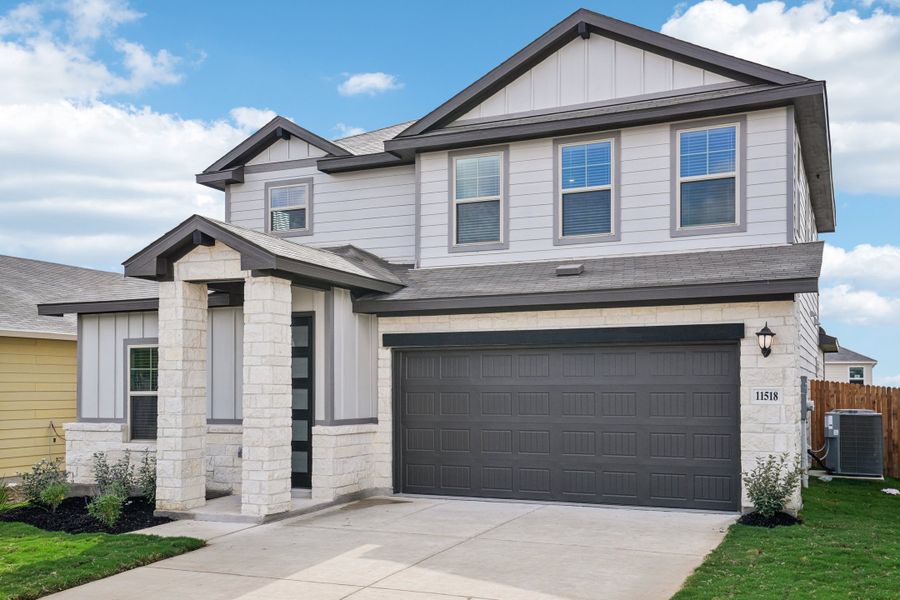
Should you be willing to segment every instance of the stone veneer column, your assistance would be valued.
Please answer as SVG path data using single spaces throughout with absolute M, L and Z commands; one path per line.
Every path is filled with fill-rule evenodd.
M 244 293 L 243 372 L 243 417 L 242 514 L 262 516 L 290 510 L 292 401 L 291 390 L 291 285 L 289 281 L 274 277 L 249 277 L 245 279 Z
M 205 504 L 205 456 L 207 364 L 207 285 L 176 281 L 159 283 L 159 354 L 157 463 L 157 481 L 156 504 L 158 510 L 185 511 Z

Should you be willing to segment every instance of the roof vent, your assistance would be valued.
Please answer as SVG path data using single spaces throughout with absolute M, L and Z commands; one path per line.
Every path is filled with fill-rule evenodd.
M 556 276 L 574 276 L 581 275 L 584 270 L 584 265 L 580 263 L 572 263 L 560 265 L 556 267 Z

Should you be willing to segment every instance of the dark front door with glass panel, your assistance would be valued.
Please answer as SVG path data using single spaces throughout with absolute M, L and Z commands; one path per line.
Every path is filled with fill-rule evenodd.
M 306 313 L 293 313 L 291 322 L 292 342 L 292 358 L 291 362 L 292 384 L 292 402 L 291 483 L 293 488 L 311 488 L 311 444 L 312 408 L 314 400 L 313 359 L 314 338 L 313 323 L 313 315 Z

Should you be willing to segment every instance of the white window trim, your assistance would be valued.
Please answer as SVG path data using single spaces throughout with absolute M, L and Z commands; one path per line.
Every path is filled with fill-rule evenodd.
M 505 153 L 501 150 L 482 153 L 459 155 L 451 158 L 452 169 L 451 178 L 451 203 L 452 235 L 451 241 L 454 248 L 476 249 L 482 247 L 494 248 L 505 243 L 505 204 L 504 199 L 505 179 L 504 175 Z M 458 159 L 475 159 L 497 155 L 499 159 L 499 195 L 491 196 L 483 196 L 461 199 L 456 198 L 456 173 Z M 457 235 L 457 205 L 462 204 L 485 202 L 490 202 L 495 201 L 499 203 L 499 239 L 485 242 L 459 243 Z
M 131 396 L 154 396 L 158 398 L 158 386 L 156 391 L 133 391 L 131 388 L 131 350 L 141 348 L 159 348 L 159 343 L 135 343 L 126 345 L 126 398 L 128 437 L 129 441 L 144 441 L 153 442 L 156 440 L 150 439 L 133 438 L 131 434 Z M 157 363 L 157 373 L 159 371 Z
M 676 156 L 675 167 L 675 183 L 676 231 L 687 231 L 714 230 L 722 228 L 730 228 L 742 225 L 741 204 L 740 200 L 742 187 L 741 170 L 742 151 L 741 144 L 741 121 L 735 121 L 704 125 L 691 128 L 678 129 L 676 133 L 674 151 Z M 681 136 L 687 133 L 735 126 L 735 159 L 734 170 L 728 173 L 719 173 L 708 175 L 681 177 Z M 734 196 L 735 210 L 735 221 L 726 223 L 720 223 L 704 225 L 686 226 L 681 226 L 681 184 L 686 182 L 725 179 L 735 178 L 735 192 Z
M 848 382 L 853 383 L 859 381 L 865 384 L 865 378 L 866 372 L 865 367 L 853 366 L 848 366 Z M 853 377 L 851 372 L 855 369 L 862 369 L 862 377 Z
M 560 240 L 583 240 L 601 237 L 613 237 L 617 235 L 615 214 L 617 209 L 615 187 L 618 183 L 615 169 L 617 154 L 616 139 L 612 137 L 605 137 L 584 141 L 574 141 L 559 144 L 556 158 L 558 166 L 559 177 L 557 195 L 558 200 L 557 225 Z M 563 188 L 563 182 L 564 175 L 563 170 L 562 157 L 564 148 L 574 146 L 584 146 L 608 142 L 610 146 L 610 184 L 599 186 L 589 186 L 578 188 Z M 610 231 L 603 233 L 593 233 L 574 235 L 564 235 L 563 223 L 564 219 L 564 210 L 563 195 L 577 193 L 593 191 L 603 191 L 610 190 Z

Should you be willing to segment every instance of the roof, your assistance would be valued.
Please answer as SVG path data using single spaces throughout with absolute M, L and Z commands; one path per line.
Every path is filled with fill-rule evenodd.
M 831 363 L 870 363 L 873 365 L 877 364 L 877 360 L 844 347 L 841 347 L 838 352 L 830 353 L 825 354 L 825 362 L 830 364 Z
M 462 311 L 533 307 L 674 302 L 682 303 L 690 299 L 734 297 L 755 298 L 791 295 L 795 293 L 817 291 L 817 282 L 822 263 L 823 242 L 802 244 L 655 255 L 625 256 L 583 260 L 554 261 L 408 270 L 402 276 L 404 288 L 383 296 L 367 296 L 356 301 L 355 310 L 362 312 L 399 313 Z M 584 265 L 581 275 L 557 276 L 556 268 L 574 263 Z
M 841 350 L 837 337 L 828 335 L 824 328 L 820 326 L 819 329 L 819 342 L 818 344 L 823 353 L 835 353 Z
M 363 155 L 380 153 L 384 152 L 384 140 L 393 139 L 396 135 L 417 121 L 412 120 L 359 134 L 345 137 L 333 140 L 334 144 L 338 145 L 354 155 Z
M 74 296 L 102 300 L 110 300 L 156 296 L 156 283 L 125 278 L 122 274 L 10 256 L 0 256 L 0 332 L 16 332 L 39 337 L 76 336 L 76 322 L 74 316 L 58 317 L 38 315 L 37 304 Z

